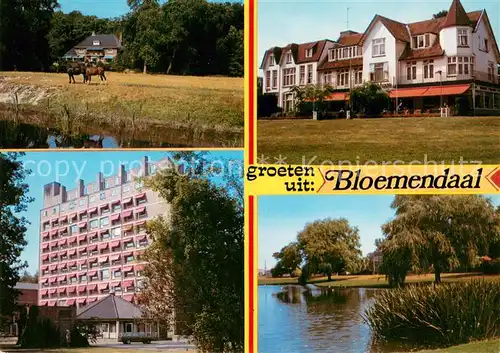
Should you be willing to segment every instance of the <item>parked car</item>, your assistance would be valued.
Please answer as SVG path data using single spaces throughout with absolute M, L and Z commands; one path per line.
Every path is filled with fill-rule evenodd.
M 144 332 L 137 332 L 133 333 L 124 333 L 121 338 L 122 343 L 126 344 L 130 344 L 133 342 L 141 342 L 145 344 L 150 344 L 153 339 L 152 335 L 148 334 Z

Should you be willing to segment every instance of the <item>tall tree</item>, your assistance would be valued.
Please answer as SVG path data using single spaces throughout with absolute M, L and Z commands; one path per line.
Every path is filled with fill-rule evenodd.
M 38 271 L 33 275 L 32 275 L 27 271 L 25 270 L 22 276 L 20 277 L 19 282 L 30 283 L 38 283 L 39 278 L 39 274 Z
M 359 236 L 359 231 L 357 227 L 352 227 L 346 218 L 332 219 L 329 218 L 321 220 L 317 220 L 306 225 L 304 229 L 298 234 L 298 240 L 303 251 L 307 270 L 302 272 L 311 274 L 316 273 L 324 273 L 330 281 L 332 274 L 344 270 L 351 271 L 358 266 L 361 255 Z
M 395 218 L 382 226 L 385 238 L 379 247 L 383 254 L 384 269 L 391 271 L 388 276 L 398 273 L 399 277 L 392 282 L 397 285 L 401 285 L 408 271 L 433 269 L 436 283 L 441 283 L 441 273 L 452 269 L 458 266 L 469 267 L 477 265 L 479 257 L 488 253 L 490 245 L 500 239 L 500 229 L 493 205 L 489 199 L 479 195 L 469 195 L 409 196 L 397 195 L 392 203 L 392 207 L 396 212 Z
M 27 210 L 27 203 L 34 201 L 27 196 L 28 186 L 24 182 L 26 173 L 21 162 L 18 160 L 19 154 L 13 153 L 0 153 L 0 322 L 7 316 L 11 315 L 16 306 L 15 304 L 19 293 L 14 287 L 19 280 L 19 272 L 25 268 L 26 264 L 20 261 L 21 253 L 27 243 L 24 237 L 29 221 L 24 217 L 20 217 L 18 213 Z
M 171 205 L 168 215 L 148 223 L 148 230 L 154 239 L 145 256 L 152 261 L 146 268 L 146 279 L 144 295 L 148 315 L 154 317 L 164 315 L 180 318 L 192 333 L 198 349 L 202 352 L 243 352 L 244 330 L 244 280 L 243 276 L 244 266 L 243 257 L 244 238 L 243 227 L 244 219 L 241 196 L 242 186 L 241 178 L 238 184 L 231 183 L 215 184 L 207 175 L 207 164 L 203 163 L 192 168 L 198 173 L 177 173 L 173 168 L 160 173 L 145 182 L 148 186 L 159 193 L 161 197 Z

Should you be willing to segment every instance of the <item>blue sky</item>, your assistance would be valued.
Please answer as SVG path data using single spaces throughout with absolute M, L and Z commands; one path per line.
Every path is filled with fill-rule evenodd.
M 348 29 L 363 33 L 376 13 L 377 14 L 405 23 L 430 19 L 434 13 L 449 9 L 452 0 L 441 1 L 403 0 L 381 1 L 352 0 L 350 1 L 331 0 L 258 0 L 258 65 L 260 66 L 264 52 L 272 46 L 284 46 L 292 42 L 301 43 L 324 39 L 336 40 L 341 31 Z M 500 41 L 500 2 L 496 0 L 461 0 L 462 4 L 467 12 L 486 9 L 497 40 Z M 349 28 L 347 28 L 347 8 L 349 8 Z
M 139 162 L 144 155 L 148 156 L 150 161 L 156 161 L 168 155 L 164 152 L 137 151 L 133 152 L 43 152 L 28 152 L 21 158 L 26 168 L 33 172 L 25 179 L 29 186 L 29 195 L 36 200 L 29 204 L 27 212 L 22 214 L 31 222 L 26 235 L 28 244 L 22 254 L 22 260 L 27 261 L 29 266 L 28 271 L 33 274 L 38 269 L 39 243 L 39 233 L 40 211 L 43 207 L 43 186 L 51 182 L 57 181 L 66 186 L 68 191 L 76 187 L 76 181 L 80 178 L 87 183 L 94 182 L 99 171 L 106 175 L 116 174 L 121 161 L 126 167 L 137 168 Z M 211 154 L 207 157 L 213 160 L 235 160 L 243 163 L 243 153 L 239 151 L 223 151 Z M 214 178 L 214 182 L 219 182 L 221 178 Z M 239 169 L 235 167 L 233 172 L 238 173 Z
M 125 14 L 131 10 L 127 4 L 127 0 L 59 0 L 60 8 L 63 12 L 68 13 L 72 11 L 79 11 L 86 15 L 93 15 L 98 17 L 109 18 L 118 17 Z M 238 0 L 226 0 L 229 2 L 242 2 Z M 165 3 L 167 0 L 160 0 L 160 3 Z M 209 1 L 212 2 L 216 1 Z
M 393 217 L 394 213 L 390 206 L 394 197 L 390 195 L 360 195 L 354 196 L 315 195 L 311 196 L 262 196 L 258 198 L 258 269 L 264 269 L 266 265 L 268 270 L 276 264 L 272 254 L 291 242 L 296 240 L 297 233 L 303 229 L 306 223 L 319 219 L 344 217 L 348 219 L 351 225 L 359 228 L 361 248 L 364 255 L 375 250 L 374 240 L 382 237 L 381 225 Z M 500 205 L 500 195 L 490 196 L 494 204 Z

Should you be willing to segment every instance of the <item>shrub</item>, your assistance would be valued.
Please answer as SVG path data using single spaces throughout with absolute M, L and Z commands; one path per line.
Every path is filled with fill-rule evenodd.
M 476 281 L 441 284 L 436 286 L 424 285 L 413 285 L 398 289 L 382 291 L 376 298 L 375 303 L 366 312 L 366 319 L 376 338 L 401 340 L 406 339 L 423 344 L 453 345 L 465 343 L 474 340 L 482 340 L 496 337 L 500 335 L 500 282 L 492 281 L 476 280 Z
M 354 88 L 351 93 L 351 102 L 354 112 L 360 113 L 364 116 L 380 116 L 383 110 L 389 106 L 390 102 L 388 94 L 378 85 L 374 83 L 365 83 L 364 85 Z
M 481 271 L 486 274 L 500 274 L 500 258 L 498 258 L 490 261 L 486 261 L 481 264 Z

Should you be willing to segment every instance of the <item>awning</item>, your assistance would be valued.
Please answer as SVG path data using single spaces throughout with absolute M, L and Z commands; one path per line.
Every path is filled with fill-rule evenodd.
M 143 213 L 145 211 L 145 207 L 144 206 L 137 208 L 135 211 L 135 213 Z
M 59 222 L 62 222 L 67 220 L 67 216 L 64 216 L 59 218 Z
M 89 238 L 93 238 L 97 236 L 97 231 L 94 231 L 88 234 Z
M 94 207 L 90 209 L 89 208 L 88 212 L 91 213 L 97 212 L 97 207 Z
M 130 211 L 126 211 L 121 214 L 122 218 L 126 218 L 132 216 L 132 210 L 128 210 Z
M 59 253 L 60 258 L 61 257 L 67 255 L 67 251 L 63 251 Z
M 95 297 L 91 297 L 93 298 L 88 298 L 88 303 L 91 303 L 97 301 L 97 298 Z
M 123 299 L 127 301 L 132 302 L 133 298 L 134 295 L 125 295 L 124 294 Z
M 59 234 L 63 234 L 68 232 L 68 230 L 65 226 L 64 228 L 59 229 Z
M 144 252 L 144 250 L 137 250 L 139 251 L 135 251 L 134 254 L 135 257 L 141 256 Z
M 90 263 L 97 262 L 97 257 L 96 257 L 89 259 L 88 262 Z
M 68 262 L 68 266 L 71 267 L 76 265 L 76 261 L 70 261 L 72 262 Z
M 56 283 L 57 281 L 57 277 L 52 277 L 49 279 L 49 283 Z
M 40 302 L 40 306 L 47 306 L 48 304 L 48 302 L 44 301 L 42 302 Z
M 57 280 L 58 282 L 66 280 L 66 275 L 64 275 L 57 277 Z
M 103 204 L 98 207 L 101 209 L 109 207 L 109 204 Z
M 394 89 L 389 92 L 389 98 L 401 98 L 435 96 L 440 96 L 459 95 L 463 94 L 470 88 L 470 84 L 463 84 L 459 85 L 441 85 L 437 86 L 415 87 L 411 87 Z
M 86 302 L 86 298 L 78 298 L 77 301 L 78 304 L 84 304 Z
M 56 301 L 49 301 L 48 304 L 48 306 L 56 306 Z
M 120 259 L 120 255 L 113 255 L 110 257 L 110 261 L 115 261 Z
M 135 271 L 140 271 L 144 270 L 145 266 L 144 264 L 138 264 L 140 265 L 135 265 L 134 267 Z
M 128 288 L 134 286 L 134 281 L 132 280 L 128 280 L 130 281 L 123 281 L 123 286 L 124 288 Z
M 61 245 L 65 245 L 67 241 L 67 239 L 61 239 L 63 240 L 59 240 L 58 243 L 59 247 Z
M 78 277 L 82 277 L 87 275 L 87 272 L 85 271 L 81 272 L 79 272 L 78 275 Z
M 72 250 L 68 250 L 68 256 L 71 256 L 76 254 L 76 249 L 70 249 Z
M 48 265 L 43 265 L 45 266 L 41 266 L 41 270 L 44 271 L 48 269 Z
M 58 220 L 58 218 L 55 218 L 49 221 L 53 224 L 57 222 Z
M 123 268 L 123 272 L 129 272 L 133 270 L 133 266 L 124 266 Z
M 49 248 L 49 244 L 48 243 L 44 243 L 43 245 L 42 243 L 42 250 L 48 249 Z
M 49 234 L 49 232 L 43 232 L 41 233 L 42 237 L 47 237 Z
M 57 258 L 58 254 L 57 256 L 57 253 L 54 253 L 50 254 L 50 257 L 53 258 Z
M 87 290 L 89 291 L 92 291 L 97 289 L 97 284 L 90 284 L 87 286 Z
M 101 290 L 107 289 L 109 284 L 107 283 L 103 283 L 98 285 L 98 289 Z
M 137 222 L 136 221 L 135 226 L 140 226 L 145 225 L 146 221 L 147 220 L 143 220 L 141 221 Z
M 56 293 L 57 290 L 55 289 L 50 289 L 49 292 L 49 294 L 53 294 Z
M 120 245 L 120 240 L 116 240 L 118 241 L 113 241 L 109 243 L 110 247 L 112 248 L 116 247 Z
M 57 264 L 53 264 L 55 265 L 51 265 L 49 266 L 49 270 L 51 270 L 51 271 L 56 269 L 57 268 Z
M 111 202 L 111 206 L 112 205 L 120 204 L 120 200 L 115 200 Z
M 133 226 L 131 225 L 127 225 L 122 227 L 122 231 L 126 232 L 132 230 L 133 228 Z
M 78 286 L 78 292 L 84 292 L 86 290 L 86 286 L 84 285 L 82 286 Z
M 98 248 L 100 249 L 98 250 L 107 249 L 109 244 L 107 243 L 101 243 L 102 244 L 99 244 Z
M 83 265 L 81 264 L 86 264 L 87 262 L 87 260 L 86 259 L 82 259 L 78 261 L 78 264 Z
M 78 213 L 81 215 L 87 213 L 87 210 L 83 210 Z
M 68 293 L 72 293 L 76 291 L 76 287 L 74 286 L 70 287 L 68 287 L 67 290 Z
M 67 301 L 67 305 L 70 306 L 74 305 L 75 301 L 75 299 L 68 299 Z
M 121 254 L 125 257 L 130 256 L 134 253 L 131 251 L 129 252 L 125 252 Z
M 58 265 L 58 269 L 62 269 L 67 267 L 67 264 L 65 263 L 60 264 Z
M 122 200 L 122 204 L 127 204 L 131 202 L 132 201 L 132 197 L 130 197 Z
M 52 230 L 50 231 L 50 235 L 54 235 L 58 234 L 58 230 L 56 229 L 57 230 Z
M 66 292 L 66 288 L 59 288 L 58 291 L 58 293 L 65 293 Z
M 141 241 L 146 239 L 146 235 L 138 235 L 140 236 L 136 236 L 135 239 L 135 240 L 140 242 Z
M 94 245 L 89 245 L 87 248 L 88 251 L 93 251 L 97 249 L 97 244 L 92 244 Z
M 43 255 L 41 256 L 42 260 L 47 260 L 48 258 L 48 254 Z
M 78 225 L 79 228 L 83 228 L 87 226 L 87 222 L 80 222 Z
M 87 239 L 87 235 L 86 234 L 84 235 L 80 235 L 78 238 L 79 241 L 82 241 Z
M 111 283 L 111 287 L 117 287 L 121 286 L 121 281 L 116 281 L 118 282 L 113 282 Z
M 120 216 L 120 214 L 113 214 L 112 216 L 111 214 L 110 220 L 113 221 L 119 220 Z
M 99 262 L 98 260 L 99 263 L 103 263 L 108 261 L 108 256 L 103 257 L 99 258 Z
M 134 196 L 135 199 L 139 199 L 144 198 L 146 194 L 145 193 L 141 193 Z
M 69 215 L 69 218 L 72 219 L 76 217 L 78 215 L 75 213 L 73 213 Z
M 49 280 L 46 278 L 42 278 L 40 282 L 43 284 L 47 282 Z
M 344 101 L 349 100 L 349 93 L 347 92 L 334 92 L 324 99 L 324 101 Z
M 79 248 L 78 251 L 79 253 L 83 253 L 86 252 L 87 249 L 84 247 L 83 248 Z
M 68 239 L 68 243 L 71 244 L 75 243 L 77 241 L 77 237 L 72 237 Z
M 40 294 L 43 296 L 47 294 L 49 292 L 46 290 L 40 290 Z

